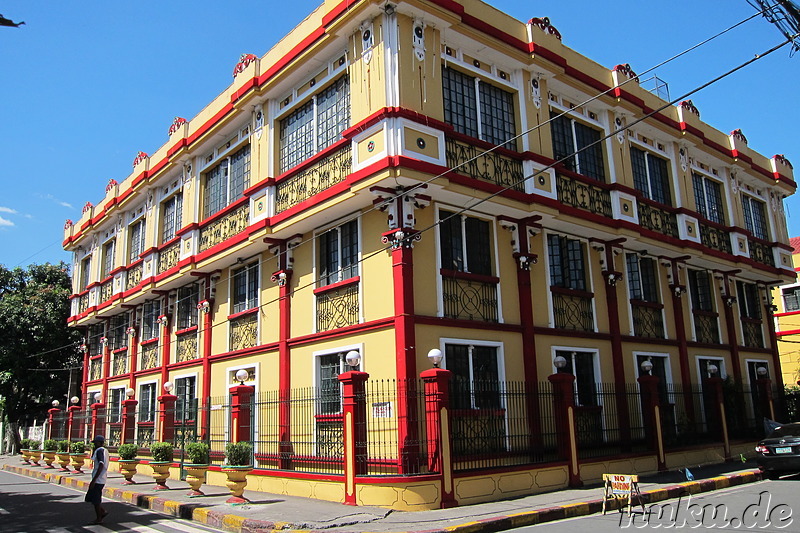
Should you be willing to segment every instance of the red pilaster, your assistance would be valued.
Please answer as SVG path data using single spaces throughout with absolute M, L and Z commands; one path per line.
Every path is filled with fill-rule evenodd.
M 628 397 L 625 391 L 626 378 L 624 364 L 624 360 L 619 313 L 619 304 L 616 287 L 616 283 L 622 279 L 622 273 L 614 271 L 613 252 L 610 245 L 605 245 L 606 263 L 609 269 L 604 272 L 606 301 L 606 307 L 611 338 L 612 358 L 615 383 L 615 398 L 621 438 L 623 445 L 623 450 L 630 451 L 631 436 Z
M 288 341 L 291 336 L 291 295 L 290 284 L 293 270 L 286 268 L 273 273 L 271 280 L 279 284 L 279 338 L 278 342 L 279 376 L 279 469 L 290 469 L 293 450 L 291 438 L 291 353 Z M 278 251 L 280 264 L 287 264 L 286 246 L 282 243 Z
M 48 427 L 47 438 L 50 439 L 54 438 L 53 435 L 53 428 L 55 423 L 57 423 L 57 417 L 61 412 L 61 410 L 57 408 L 52 408 L 48 410 Z
M 575 376 L 567 373 L 557 373 L 547 376 L 553 387 L 553 397 L 558 446 L 561 458 L 568 462 L 568 482 L 570 487 L 579 487 L 583 485 L 580 477 L 574 416 L 574 386 Z
M 369 376 L 366 372 L 350 371 L 337 376 L 343 388 L 342 394 L 345 471 L 345 505 L 357 505 L 356 490 L 356 476 L 367 474 L 367 445 L 365 383 Z
M 136 407 L 138 404 L 138 400 L 128 399 L 123 401 L 122 402 L 122 418 L 121 443 L 131 443 L 135 442 L 136 421 L 135 420 Z
M 203 322 L 203 332 L 202 336 L 203 340 L 202 357 L 202 398 L 209 399 L 211 395 L 211 369 L 210 358 L 212 350 L 212 324 L 213 312 L 212 314 L 213 303 L 206 299 L 209 303 L 209 307 L 202 312 Z M 210 406 L 204 405 L 201 411 L 201 439 L 207 439 L 210 422 Z
M 110 373 L 111 365 L 111 351 L 109 346 L 108 341 L 103 343 L 102 348 L 103 359 L 102 360 L 102 378 L 103 380 L 102 389 L 107 390 Z
M 730 445 L 727 426 L 723 390 L 722 385 L 724 380 L 718 376 L 704 379 L 703 385 L 703 389 L 708 402 L 712 404 L 710 409 L 707 410 L 707 424 L 711 428 L 719 435 L 724 447 L 724 456 L 726 460 L 730 459 L 731 455 Z
M 733 368 L 734 378 L 737 382 L 741 382 L 741 363 L 738 339 L 736 332 L 736 323 L 732 307 L 732 305 L 723 304 L 727 335 L 726 343 L 730 346 L 731 362 Z M 727 286 L 727 280 L 724 285 Z
M 68 413 L 68 421 L 67 440 L 73 441 L 78 439 L 79 433 L 78 420 L 76 420 L 76 416 L 81 408 L 76 405 L 72 405 L 67 409 Z
M 691 382 L 690 366 L 684 317 L 684 313 L 683 302 L 681 296 L 685 291 L 683 286 L 674 284 L 670 286 L 672 296 L 673 318 L 676 330 L 676 336 L 678 343 L 679 361 L 681 381 L 684 385 L 684 401 L 687 414 L 693 419 L 694 415 L 693 405 L 694 403 L 690 388 L 688 386 Z M 677 266 L 673 264 L 673 271 L 676 280 L 677 278 Z
M 431 472 L 437 473 L 440 477 L 442 499 L 440 507 L 445 508 L 458 506 L 454 494 L 453 472 L 452 465 L 452 441 L 450 429 L 449 404 L 449 388 L 452 377 L 452 371 L 439 368 L 434 368 L 422 372 L 420 376 L 425 385 L 426 424 L 428 440 L 428 467 Z
M 168 315 L 163 315 L 159 317 L 162 321 L 161 330 L 162 360 L 161 371 L 161 383 L 163 384 L 169 380 L 168 372 L 167 368 L 170 363 L 171 345 L 172 345 L 170 335 L 171 330 L 170 319 Z
M 164 442 L 173 442 L 175 434 L 175 408 L 177 396 L 169 394 L 165 394 L 158 397 L 160 409 L 159 414 L 159 441 Z
M 231 389 L 231 417 L 232 437 L 231 442 L 249 442 L 252 438 L 252 425 L 251 421 L 252 401 L 255 390 L 253 386 L 239 385 Z
M 101 435 L 106 436 L 105 419 L 105 404 L 101 403 L 95 403 L 91 405 L 92 415 L 92 430 L 91 434 L 93 438 L 96 435 Z

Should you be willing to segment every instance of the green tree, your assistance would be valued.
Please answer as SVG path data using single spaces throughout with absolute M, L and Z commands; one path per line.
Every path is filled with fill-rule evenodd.
M 7 436 L 11 450 L 16 451 L 19 445 L 18 428 L 23 424 L 34 419 L 43 420 L 53 398 L 64 398 L 67 392 L 69 375 L 67 368 L 79 366 L 83 361 L 77 348 L 81 339 L 80 333 L 67 327 L 67 319 L 70 314 L 69 296 L 72 292 L 68 264 L 56 264 L 30 265 L 27 269 L 15 268 L 10 270 L 0 264 L 0 395 L 3 399 L 5 417 L 8 429 Z

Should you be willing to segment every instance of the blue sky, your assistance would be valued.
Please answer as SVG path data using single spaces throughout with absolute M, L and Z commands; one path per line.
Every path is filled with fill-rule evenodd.
M 37 0 L 5 0 L 0 11 L 9 19 L 27 22 L 19 29 L 0 27 L 0 264 L 10 267 L 70 258 L 61 248 L 64 220 L 78 220 L 83 204 L 100 202 L 109 179 L 121 181 L 130 173 L 132 161 L 139 150 L 151 153 L 168 140 L 167 131 L 175 116 L 191 118 L 232 81 L 231 72 L 241 53 L 263 54 L 320 3 L 316 0 L 295 0 L 288 2 L 241 0 L 233 4 L 196 0 L 117 2 L 86 0 L 80 3 Z M 547 16 L 562 35 L 565 44 L 609 68 L 627 62 L 639 73 L 755 13 L 746 0 L 675 0 L 666 3 L 647 0 L 621 0 L 612 4 L 575 0 L 545 3 L 519 0 L 490 0 L 490 4 L 521 20 Z M 800 172 L 800 106 L 797 101 L 800 84 L 800 54 L 791 59 L 788 46 L 691 97 L 704 120 L 725 133 L 740 127 L 754 150 L 766 155 L 784 153 Z M 654 73 L 667 82 L 673 99 L 781 42 L 783 35 L 763 18 L 758 18 L 698 50 L 659 69 Z M 800 236 L 800 196 L 787 200 L 790 235 Z

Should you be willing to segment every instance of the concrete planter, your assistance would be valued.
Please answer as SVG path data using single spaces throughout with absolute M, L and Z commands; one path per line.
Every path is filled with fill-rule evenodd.
M 43 451 L 43 458 L 46 465 L 46 468 L 50 469 L 54 469 L 53 463 L 56 459 L 56 451 Z
M 168 461 L 160 462 L 150 462 L 149 464 L 153 471 L 152 475 L 156 483 L 155 490 L 166 490 L 170 488 L 165 483 L 170 475 L 170 467 L 172 463 Z
M 202 496 L 205 494 L 200 489 L 201 485 L 205 482 L 206 473 L 210 466 L 206 464 L 186 464 L 184 467 L 187 473 L 186 480 L 192 490 L 187 494 L 191 497 Z
M 247 484 L 247 476 L 252 470 L 252 466 L 231 466 L 220 469 L 227 474 L 227 480 L 226 484 L 230 491 L 231 497 L 225 502 L 232 504 L 241 504 L 250 501 L 242 496 L 244 489 Z
M 133 477 L 137 472 L 137 465 L 141 462 L 137 459 L 129 460 L 124 460 L 120 459 L 118 462 L 119 470 L 124 479 L 123 486 L 137 483 L 133 481 Z
M 83 474 L 82 470 L 87 458 L 87 454 L 70 454 L 74 471 L 73 473 L 78 474 Z
M 60 469 L 61 472 L 70 472 L 68 467 L 70 463 L 70 454 L 66 452 L 59 452 L 57 455 L 59 464 L 61 468 Z
M 37 450 L 31 450 L 29 451 L 30 457 L 30 462 L 31 462 L 33 466 L 41 466 L 39 463 L 42 454 L 41 451 Z

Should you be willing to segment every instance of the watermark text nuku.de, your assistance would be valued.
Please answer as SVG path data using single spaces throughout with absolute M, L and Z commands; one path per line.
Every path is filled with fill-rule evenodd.
M 769 491 L 763 491 L 758 494 L 758 501 L 750 504 L 740 511 L 734 511 L 724 503 L 704 503 L 692 502 L 692 494 L 681 495 L 676 502 L 649 504 L 644 513 L 620 514 L 620 528 L 708 528 L 759 529 L 769 527 L 780 529 L 790 526 L 793 522 L 792 509 L 788 504 L 773 502 Z

